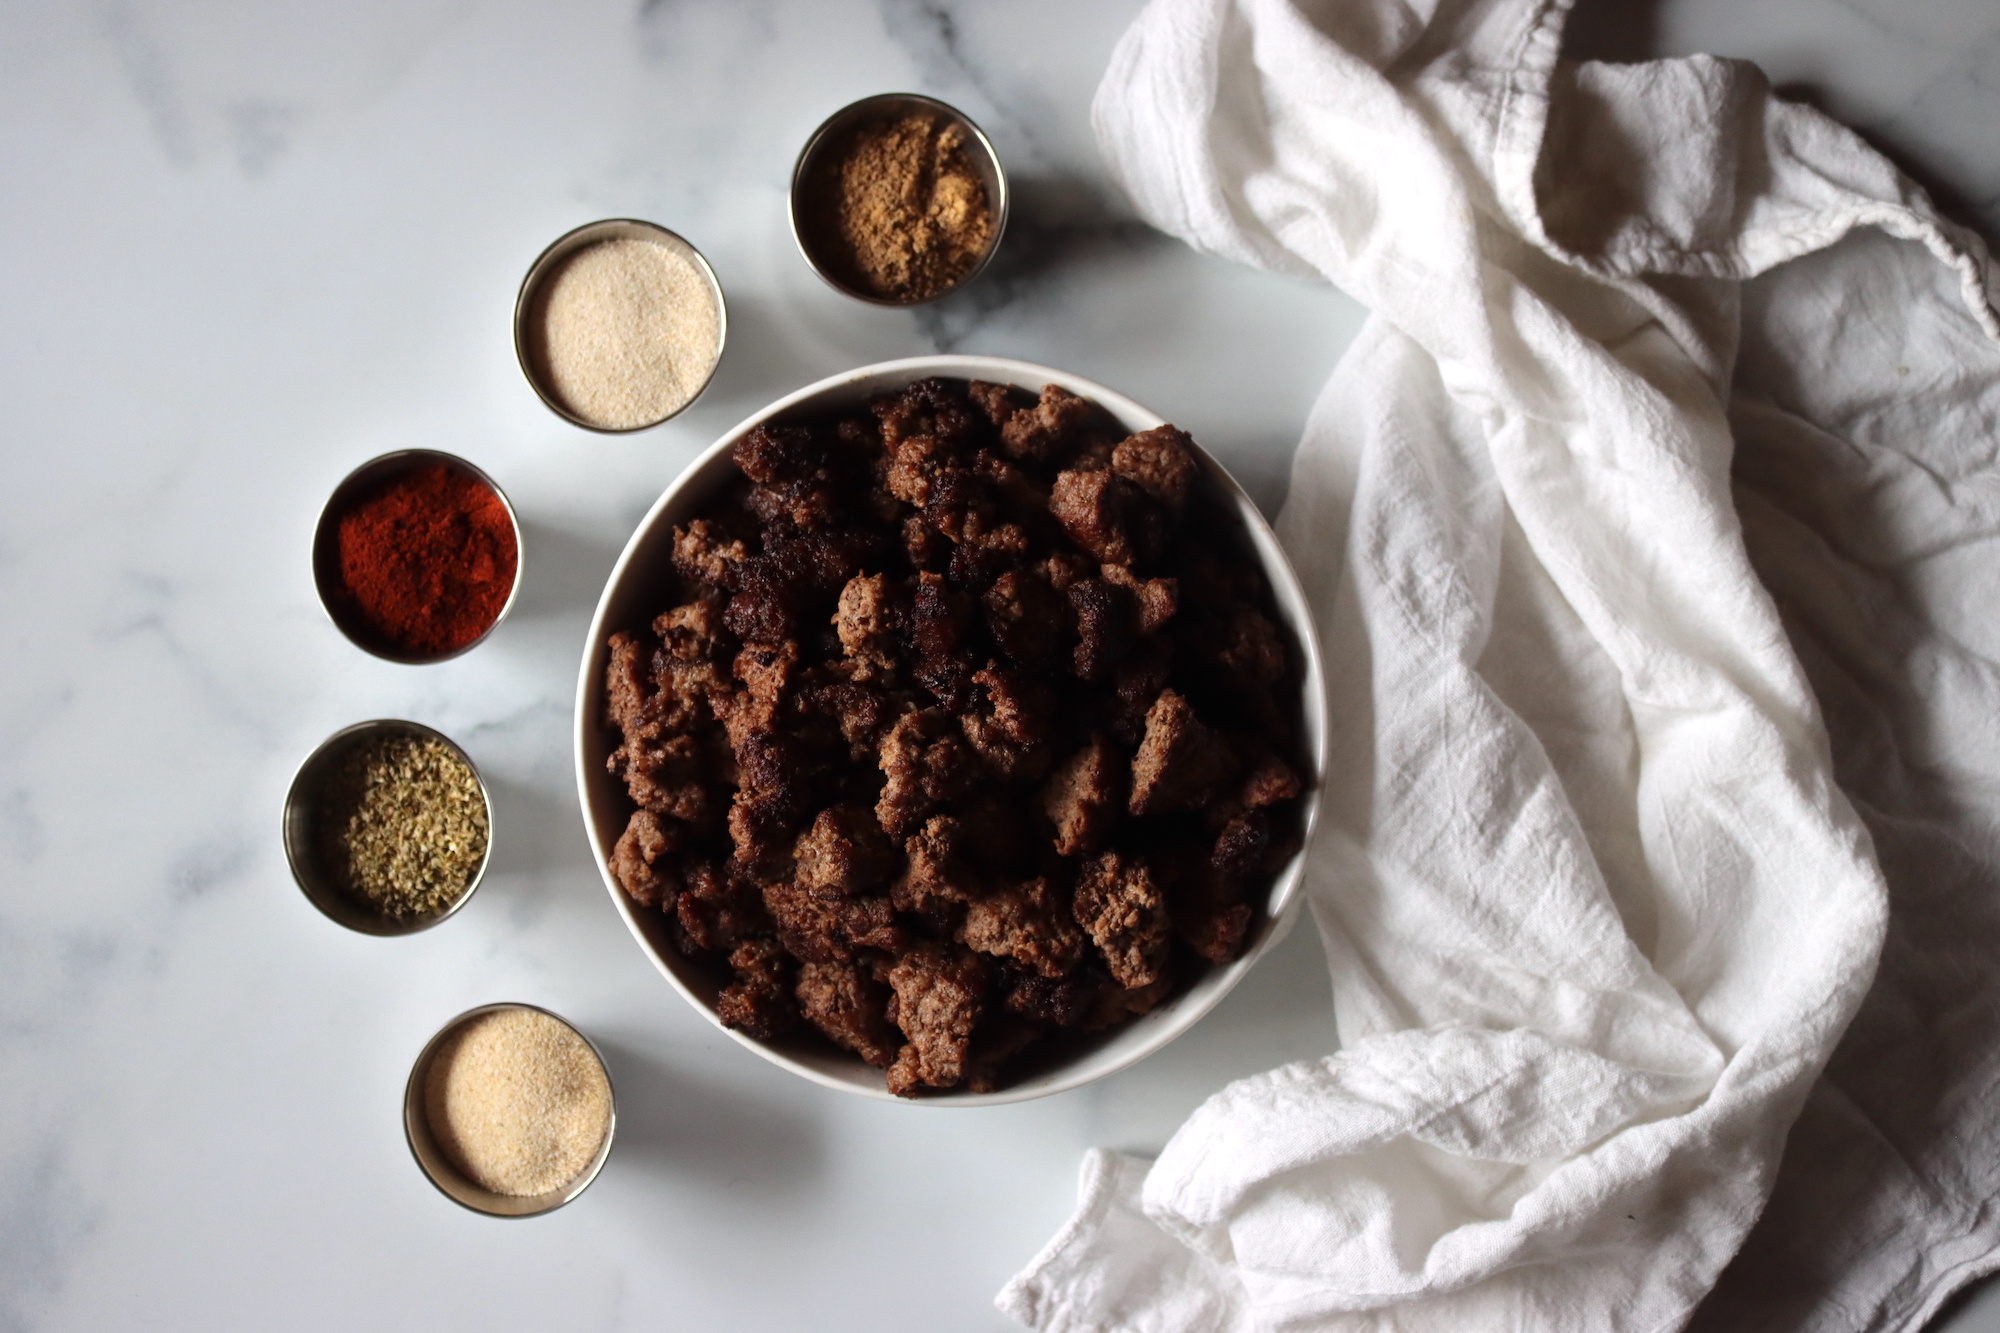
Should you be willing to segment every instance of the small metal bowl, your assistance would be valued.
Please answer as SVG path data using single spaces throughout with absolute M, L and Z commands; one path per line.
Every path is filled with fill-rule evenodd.
M 615 1089 L 603 1139 L 590 1164 L 563 1187 L 536 1196 L 516 1196 L 494 1193 L 468 1180 L 453 1164 L 433 1134 L 426 1104 L 426 1087 L 432 1063 L 447 1040 L 472 1021 L 491 1013 L 509 1010 L 532 1010 L 555 1020 L 577 1035 L 594 1055 L 610 1089 L 610 1074 L 602 1053 L 581 1031 L 551 1011 L 523 1003 L 498 1003 L 472 1008 L 449 1021 L 431 1038 L 417 1058 L 406 1085 L 403 1112 L 406 1139 L 415 1160 L 430 1182 L 451 1200 L 473 1211 L 497 1217 L 529 1217 L 553 1211 L 580 1195 L 598 1175 L 610 1153 L 616 1129 Z
M 986 268 L 999 247 L 1008 220 L 1010 203 L 1007 178 L 996 150 L 980 128 L 961 111 L 937 99 L 913 93 L 885 93 L 861 99 L 839 110 L 820 125 L 808 139 L 795 164 L 790 187 L 790 224 L 798 249 L 815 274 L 840 293 L 873 305 L 904 308 L 939 300 L 967 286 Z M 992 237 L 983 256 L 948 288 L 917 300 L 899 301 L 875 295 L 848 281 L 834 240 L 823 234 L 820 220 L 827 210 L 815 205 L 821 190 L 825 189 L 831 154 L 867 125 L 901 119 L 911 115 L 923 115 L 958 125 L 967 133 L 967 147 L 984 184 L 993 219 Z
M 353 644 L 375 657 L 400 664 L 423 665 L 446 661 L 470 651 L 486 640 L 509 613 L 519 592 L 524 549 L 518 516 L 503 490 L 483 470 L 455 455 L 429 449 L 406 449 L 383 454 L 357 467 L 333 490 L 316 523 L 312 556 L 314 579 L 322 610 Z M 340 570 L 339 519 L 359 496 L 376 486 L 417 469 L 438 464 L 470 475 L 491 489 L 505 509 L 515 542 L 516 562 L 513 584 L 496 618 L 479 636 L 451 651 L 431 654 L 411 653 L 390 642 L 367 622 L 345 593 Z
M 517 296 L 513 319 L 514 343 L 520 370 L 544 405 L 570 424 L 602 434 L 627 434 L 652 428 L 683 412 L 702 396 L 719 366 L 727 339 L 727 309 L 724 294 L 715 273 L 701 252 L 683 237 L 655 223 L 634 219 L 607 219 L 582 225 L 556 239 L 537 257 L 525 275 Z M 687 259 L 705 280 L 713 301 L 717 320 L 716 348 L 707 375 L 685 402 L 672 411 L 636 426 L 612 427 L 597 424 L 573 412 L 553 389 L 541 327 L 546 295 L 544 284 L 571 256 L 595 244 L 618 239 L 635 239 L 659 244 Z
M 469 756 L 446 736 L 422 724 L 396 719 L 378 719 L 353 724 L 332 734 L 300 765 L 289 788 L 283 814 L 283 841 L 289 868 L 305 896 L 324 916 L 353 931 L 378 936 L 410 935 L 429 929 L 457 912 L 476 891 L 491 861 L 494 824 L 490 791 Z M 382 735 L 441 740 L 472 770 L 487 812 L 487 849 L 463 890 L 446 909 L 427 917 L 398 919 L 345 890 L 323 858 L 317 835 L 317 822 L 327 782 L 355 746 Z

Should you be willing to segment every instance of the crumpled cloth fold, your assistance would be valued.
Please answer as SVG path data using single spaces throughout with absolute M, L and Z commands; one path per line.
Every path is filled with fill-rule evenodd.
M 1970 625 L 1967 584 L 1915 590 L 1937 614 L 1900 640 L 1873 640 L 1844 621 L 1881 596 L 1810 540 L 1845 523 L 1924 561 L 1921 536 L 1884 520 L 1883 485 L 1919 490 L 1923 449 L 1947 450 L 1975 490 L 1936 504 L 1977 545 L 2000 510 L 1994 471 L 1999 287 L 1983 247 L 1847 129 L 1772 94 L 1754 66 L 1702 57 L 1623 67 L 1559 61 L 1560 0 L 1154 0 L 1118 45 L 1093 110 L 1110 170 L 1148 221 L 1213 255 L 1333 282 L 1374 311 L 1311 411 L 1278 527 L 1316 610 L 1336 736 L 1306 890 L 1331 966 L 1340 1050 L 1224 1088 L 1150 1162 L 1101 1152 L 1087 1158 L 1077 1216 L 998 1297 L 999 1308 L 1041 1330 L 1666 1329 L 1686 1324 L 1748 1236 L 1776 1182 L 1787 1133 L 1869 989 L 1888 927 L 1890 896 L 1871 830 L 1901 837 L 1897 796 L 1856 805 L 1846 794 L 1919 741 L 1950 751 L 1920 683 L 1885 722 L 1876 691 L 1831 744 L 1820 700 L 1847 682 L 1840 651 L 1904 654 L 1949 611 Z M 1727 1281 L 1703 1317 L 1719 1326 L 1909 1327 L 1994 1253 L 1992 1209 L 1972 1207 L 1952 1225 L 1953 1262 L 1926 1268 L 1926 1236 L 1849 1245 L 1850 1267 L 1767 1286 Z M 1977 731 L 1953 752 L 1989 808 L 2000 776 L 1998 629 L 1977 628 L 1949 701 Z M 1834 1250 L 1863 1190 L 1843 1181 L 1845 1208 L 1814 1213 L 1810 1172 L 1797 1212 Z M 1966 849 L 1956 880 L 1993 895 L 1992 842 Z M 1940 799 L 1911 816 L 1961 819 L 1966 803 Z M 1913 439 L 1918 422 L 1957 433 Z

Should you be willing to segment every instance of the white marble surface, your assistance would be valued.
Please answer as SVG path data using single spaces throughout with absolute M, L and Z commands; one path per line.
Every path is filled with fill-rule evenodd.
M 1317 942 L 1297 931 L 1225 1005 L 1173 1048 L 1101 1085 L 1024 1106 L 960 1113 L 866 1102 L 806 1085 L 714 1035 L 645 963 L 606 902 L 583 842 L 566 742 L 575 662 L 599 585 L 637 517 L 691 455 L 752 408 L 808 380 L 862 362 L 943 347 L 1040 359 L 1113 384 L 1190 428 L 1275 508 L 1296 428 L 1362 312 L 1333 292 L 1200 259 L 1136 225 L 1105 183 L 1087 132 L 1088 94 L 1136 0 L 840 3 L 131 0 L 14 4 L 0 10 L 0 724 L 0 1330 L 470 1328 L 1003 1329 L 990 1295 L 1063 1221 L 1085 1146 L 1156 1147 L 1199 1099 L 1231 1077 L 1324 1049 L 1332 1037 Z M 1989 0 L 1675 0 L 1632 8 L 1595 0 L 1575 45 L 1620 59 L 1701 49 L 1752 57 L 1877 137 L 1989 233 L 2000 230 L 2000 13 Z M 896 87 L 942 95 L 982 121 L 1012 169 L 1019 200 L 1002 263 L 966 295 L 917 316 L 862 308 L 821 288 L 790 247 L 782 194 L 794 152 L 817 120 L 850 98 Z M 277 811 L 293 765 L 328 731 L 379 714 L 431 722 L 467 746 L 497 790 L 495 869 L 475 900 L 447 926 L 405 941 L 350 936 L 316 915 L 288 881 Z M 531 1223 L 484 1220 L 435 1195 L 407 1158 L 396 1115 L 409 1060 L 445 1017 L 491 999 L 532 1000 L 567 1015 L 606 1046 L 620 1097 L 620 1142 L 602 1178 L 571 1208 Z M 539 248 L 570 225 L 611 214 L 657 219 L 703 247 L 730 293 L 731 343 L 713 388 L 680 420 L 633 438 L 604 439 L 567 427 L 542 408 L 515 371 L 507 325 L 516 282 Z M 525 584 L 513 617 L 476 653 L 437 668 L 394 668 L 349 648 L 317 610 L 305 559 L 315 511 L 350 466 L 412 443 L 463 453 L 500 479 L 526 523 Z M 1972 1300 L 1950 1318 L 1956 1333 L 2000 1329 L 2000 1299 Z

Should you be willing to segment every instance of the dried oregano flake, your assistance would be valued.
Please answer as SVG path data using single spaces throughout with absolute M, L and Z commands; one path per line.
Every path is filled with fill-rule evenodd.
M 358 743 L 342 760 L 329 782 L 322 833 L 326 858 L 344 887 L 390 916 L 404 920 L 433 916 L 447 909 L 460 897 L 485 855 L 488 836 L 487 809 L 476 775 L 451 747 L 434 738 L 375 736 Z

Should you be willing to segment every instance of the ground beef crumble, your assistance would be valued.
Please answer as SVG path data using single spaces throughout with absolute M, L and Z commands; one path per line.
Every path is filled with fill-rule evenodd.
M 763 1041 L 826 1041 L 879 1068 L 896 1094 L 997 1089 L 1081 1039 L 1153 1010 L 1207 967 L 1237 958 L 1254 933 L 1268 879 L 1296 849 L 1300 796 L 1299 662 L 1239 522 L 1177 428 L 1125 433 L 1093 403 L 1062 390 L 929 379 L 840 417 L 758 426 L 731 447 L 741 480 L 674 533 L 672 561 L 681 596 L 643 628 L 610 636 L 604 723 L 617 737 L 609 762 L 635 807 L 609 859 L 615 880 L 639 908 L 663 914 L 677 949 L 714 967 L 721 1021 Z

